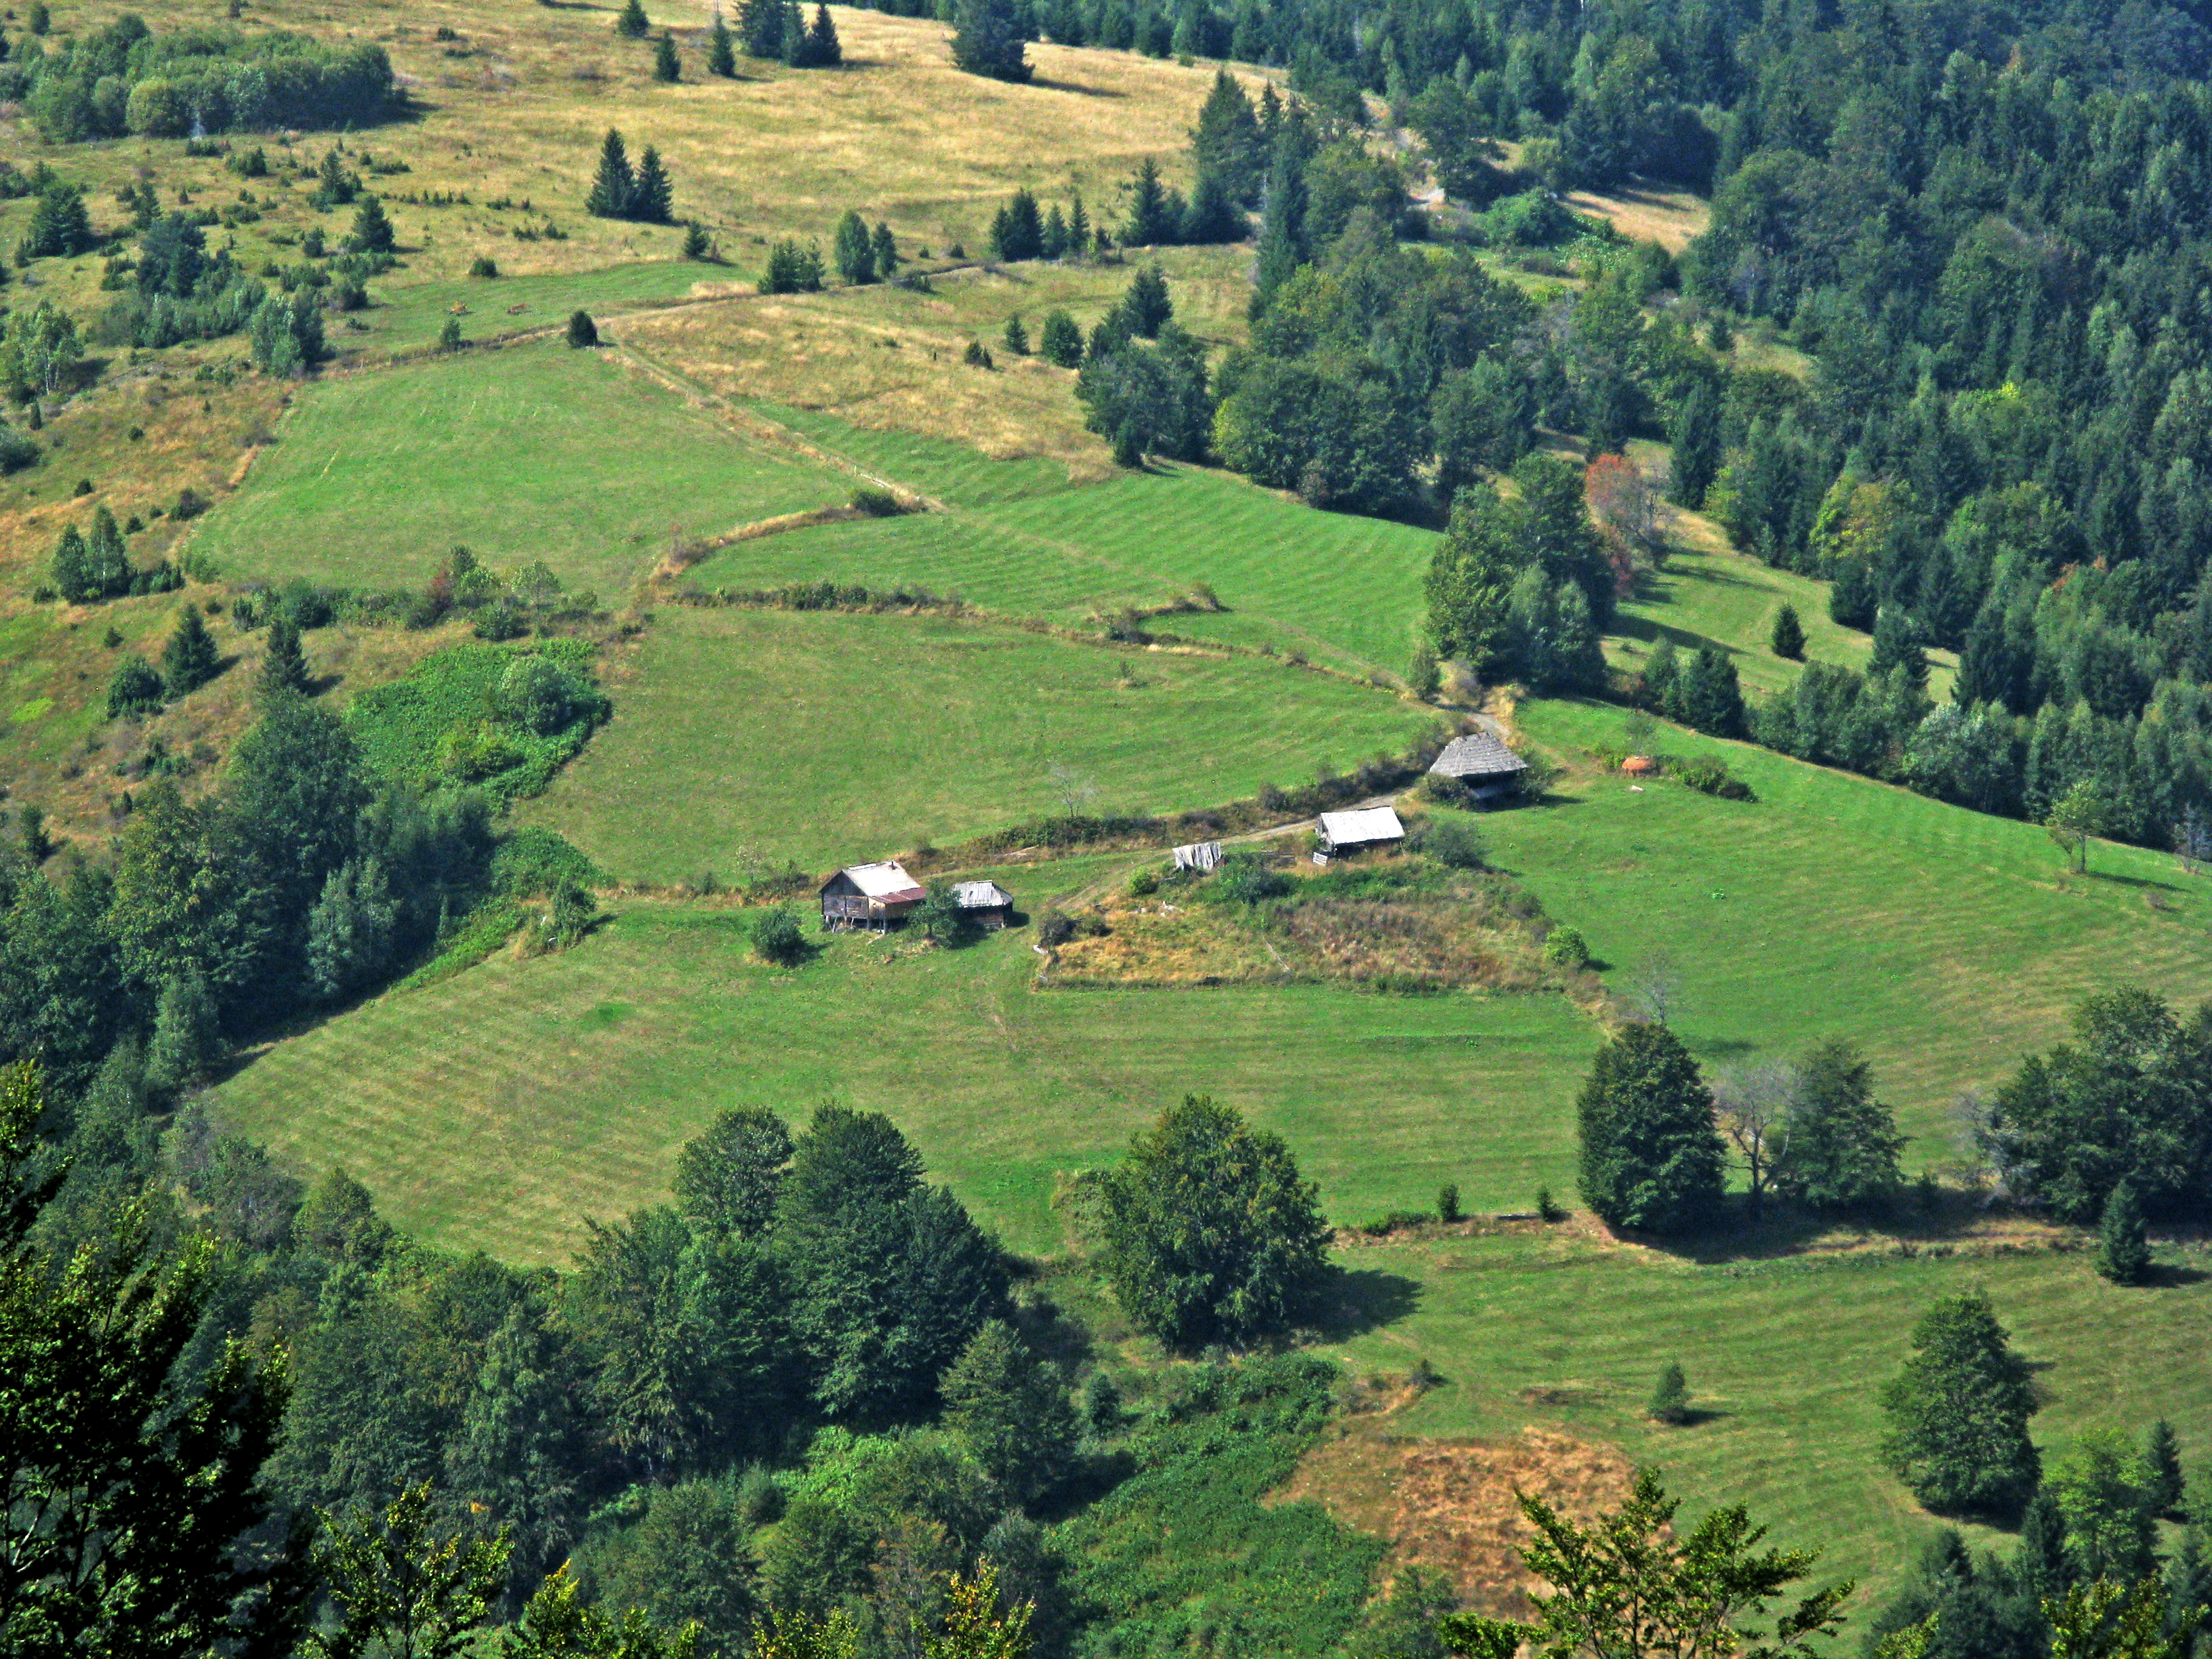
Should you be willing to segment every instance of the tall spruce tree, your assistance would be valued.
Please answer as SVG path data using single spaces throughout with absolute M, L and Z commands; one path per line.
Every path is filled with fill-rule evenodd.
M 1018 189 L 1008 203 L 995 214 L 989 234 L 994 258 L 1009 263 L 1033 260 L 1042 257 L 1042 226 L 1036 198 L 1026 187 Z
M 625 216 L 639 222 L 665 225 L 672 222 L 672 183 L 654 147 L 647 146 L 641 155 Z
M 678 83 L 681 78 L 680 59 L 671 32 L 664 31 L 656 41 L 653 76 L 656 82 L 666 84 Z
M 604 142 L 595 177 L 586 203 L 586 211 L 596 217 L 623 218 L 629 215 L 636 185 L 620 132 L 610 127 Z
M 749 56 L 763 59 L 781 59 L 784 55 L 785 0 L 744 0 L 738 15 L 738 33 Z
M 1802 622 L 1794 606 L 1785 603 L 1777 613 L 1771 629 L 1770 644 L 1773 654 L 1786 660 L 1802 660 L 1806 646 L 1806 639 Z
M 1699 378 L 1680 404 L 1669 427 L 1671 459 L 1669 491 L 1676 503 L 1692 510 L 1701 509 L 1723 460 L 1721 397 L 1712 379 Z
M 725 78 L 735 77 L 736 69 L 732 36 L 719 5 L 714 14 L 710 31 L 707 67 L 711 75 Z
M 287 611 L 280 609 L 270 621 L 257 687 L 264 700 L 288 695 L 306 695 L 310 684 L 300 632 Z
M 1302 125 L 1286 116 L 1273 141 L 1264 200 L 1254 281 L 1253 315 L 1261 314 L 1277 290 L 1309 257 L 1305 225 L 1308 201 L 1305 172 L 1307 155 Z
M 379 198 L 370 193 L 361 199 L 348 240 L 349 246 L 356 251 L 374 253 L 392 252 L 396 244 L 396 229 Z
M 1121 239 L 1124 246 L 1145 246 L 1170 244 L 1179 239 L 1181 214 L 1175 209 L 1153 158 L 1144 157 L 1130 182 L 1128 214 Z
M 1064 1481 L 1072 1466 L 1079 1431 L 1066 1381 L 1056 1366 L 1031 1354 L 1009 1324 L 995 1318 L 984 1324 L 940 1380 L 945 1421 L 964 1440 L 978 1463 L 1014 1506 L 1031 1510 Z
M 955 64 L 965 72 L 1012 82 L 1026 82 L 1033 73 L 1026 58 L 1024 32 L 1013 0 L 956 0 L 951 48 Z
M 1692 1231 L 1717 1219 L 1725 1182 L 1725 1151 L 1715 1126 L 1713 1097 L 1680 1038 L 1663 1025 L 1638 1024 L 1626 1026 L 1599 1052 L 1580 1100 L 1581 1193 L 1594 1212 L 1613 1226 L 1665 1235 Z
M 2124 1178 L 2113 1187 L 2105 1204 L 2100 1224 L 2100 1243 L 2096 1259 L 2097 1273 L 2117 1285 L 2140 1285 L 2149 1276 L 2150 1259 L 2144 1213 L 2132 1183 Z
M 2142 1460 L 2148 1478 L 2147 1492 L 2157 1514 L 2167 1519 L 2181 1520 L 2185 1513 L 2186 1485 L 2181 1462 L 2179 1439 L 2170 1422 L 2162 1417 L 2154 1420 L 2147 1434 Z
M 640 0 L 628 0 L 618 15 L 615 27 L 618 33 L 626 39 L 642 40 L 649 32 L 649 21 Z
M 1267 146 L 1252 105 L 1237 78 L 1219 69 L 1192 134 L 1193 155 L 1199 179 L 1215 180 L 1238 206 L 1249 206 L 1258 202 L 1267 175 Z
M 815 15 L 805 33 L 805 66 L 811 68 L 836 67 L 842 62 L 842 45 L 833 20 L 824 3 L 817 3 Z
M 216 677 L 220 666 L 219 653 L 214 639 L 206 628 L 198 605 L 188 602 L 184 607 L 176 627 L 164 647 L 161 662 L 162 678 L 170 698 L 184 697 Z
M 1977 1291 L 1938 1298 L 1916 1325 L 1911 1337 L 1911 1353 L 1900 1374 L 1883 1387 L 1881 1399 L 1889 1425 L 1883 1444 L 1886 1457 L 1924 1505 L 1939 1512 L 2011 1516 L 2033 1493 L 2041 1474 L 2040 1459 L 2028 1433 L 2028 1419 L 2039 1407 L 2028 1365 L 2012 1349 L 1986 1293 Z
M 879 222 L 875 227 L 871 238 L 872 258 L 878 276 L 883 280 L 889 280 L 895 276 L 902 261 L 894 235 L 886 223 Z

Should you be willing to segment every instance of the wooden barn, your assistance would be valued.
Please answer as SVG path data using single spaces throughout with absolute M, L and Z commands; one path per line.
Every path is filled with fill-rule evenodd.
M 1360 810 L 1320 814 L 1317 829 L 1321 854 L 1334 857 L 1376 846 L 1386 846 L 1402 842 L 1406 831 L 1394 808 L 1384 806 Z
M 1485 732 L 1458 737 L 1446 746 L 1429 769 L 1430 775 L 1458 784 L 1471 799 L 1487 799 L 1517 791 L 1528 763 L 1496 737 Z
M 1014 896 L 995 883 L 986 879 L 957 883 L 953 890 L 961 909 L 979 926 L 987 931 L 995 931 L 1009 925 L 1013 912 Z
M 902 919 L 927 896 L 921 886 L 895 860 L 845 867 L 828 880 L 820 890 L 822 923 L 826 931 L 843 931 L 864 927 L 883 930 Z

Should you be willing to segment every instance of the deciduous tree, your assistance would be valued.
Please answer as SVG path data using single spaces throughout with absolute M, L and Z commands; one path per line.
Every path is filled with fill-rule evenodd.
M 1881 1395 L 1889 1425 L 1883 1448 L 1893 1467 L 1924 1504 L 1939 1512 L 2010 1516 L 2033 1495 L 2040 1474 L 2040 1459 L 2028 1435 L 2028 1419 L 2039 1407 L 2027 1365 L 2012 1349 L 1986 1294 L 1978 1291 L 1940 1297 L 1925 1313 L 1911 1334 L 1911 1356 Z

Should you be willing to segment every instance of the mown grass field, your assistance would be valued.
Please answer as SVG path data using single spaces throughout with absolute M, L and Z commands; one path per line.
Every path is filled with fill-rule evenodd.
M 1583 767 L 1561 785 L 1562 805 L 1491 816 L 1483 824 L 1496 860 L 1523 881 L 1553 915 L 1580 927 L 1620 987 L 1655 952 L 1669 957 L 1681 982 L 1683 1007 L 1672 1022 L 1710 1066 L 1782 1058 L 1829 1035 L 1852 1037 L 1875 1060 L 1883 1089 L 1917 1139 L 1905 1153 L 1908 1169 L 1951 1159 L 1950 1105 L 1958 1091 L 1999 1080 L 2025 1050 L 2056 1041 L 2081 994 L 2137 982 L 2191 1001 L 2212 994 L 2212 878 L 2184 876 L 2171 858 L 2139 848 L 2098 844 L 2087 877 L 2068 875 L 2062 855 L 2039 827 L 1979 814 L 1757 749 L 1667 728 L 1661 745 L 1671 753 L 1718 752 L 1760 797 L 1749 804 L 1717 800 L 1663 781 L 1637 791 L 1628 777 Z M 1620 711 L 1596 705 L 1531 703 L 1519 712 L 1525 729 L 1562 749 L 1620 738 Z
M 1393 1432 L 1450 1439 L 1511 1435 L 1531 1425 L 1616 1446 L 1632 1462 L 1658 1466 L 1692 1515 L 1717 1502 L 1746 1501 L 1779 1545 L 1820 1549 L 1820 1575 L 1862 1581 L 1856 1618 L 1893 1589 L 1937 1522 L 1881 1464 L 1879 1389 L 1906 1356 L 1909 1328 L 1933 1298 L 1978 1285 L 1988 1290 L 2019 1351 L 2035 1364 L 2045 1407 L 2032 1425 L 2047 1461 L 2090 1425 L 2114 1426 L 2136 1437 L 2160 1414 L 2179 1431 L 2190 1468 L 2212 1450 L 2212 1378 L 2202 1359 L 2212 1340 L 2212 1287 L 2198 1250 L 2165 1250 L 2168 1282 L 2153 1288 L 2117 1288 L 2094 1275 L 2084 1254 L 1990 1255 L 1990 1239 L 1949 1257 L 1863 1255 L 1707 1264 L 1601 1242 L 1574 1224 L 1340 1251 L 1374 1301 L 1397 1314 L 1386 1326 L 1329 1347 L 1358 1370 L 1403 1371 L 1425 1357 L 1443 1375 L 1443 1384 L 1388 1421 Z M 1660 1369 L 1671 1358 L 1684 1365 L 1701 1421 L 1668 1429 L 1642 1415 Z M 2011 1547 L 2000 1534 L 1970 1527 L 1980 1542 Z
M 1304 781 L 1324 763 L 1345 770 L 1378 751 L 1398 752 L 1435 723 L 1435 714 L 1375 689 L 1259 659 L 1148 652 L 943 618 L 668 606 L 641 641 L 616 653 L 605 676 L 617 710 L 612 721 L 523 818 L 561 830 L 617 876 L 668 884 L 710 868 L 731 880 L 753 859 L 818 869 L 933 842 L 943 843 L 1068 808 L 1051 769 L 1078 773 L 1097 790 L 1088 811 L 1162 812 L 1251 796 L 1262 783 Z
M 462 352 L 393 370 L 329 379 L 304 388 L 242 494 L 209 518 L 193 544 L 230 575 L 274 580 L 298 577 L 364 587 L 419 586 L 454 544 L 465 544 L 494 568 L 543 560 L 570 586 L 619 605 L 635 580 L 665 550 L 672 530 L 709 535 L 785 513 L 842 502 L 853 487 L 849 476 L 745 441 L 712 412 L 696 408 L 606 356 L 550 340 L 505 349 L 488 359 Z
M 1184 1091 L 1212 1091 L 1288 1136 L 1341 1219 L 1431 1200 L 1442 1181 L 1457 1181 L 1474 1206 L 1525 1206 L 1540 1182 L 1560 1187 L 1571 1175 L 1570 1092 L 1596 1041 L 1590 1026 L 1559 998 L 1380 997 L 1325 986 L 1177 992 L 1032 991 L 1031 932 L 1017 928 L 954 954 L 844 935 L 797 972 L 770 969 L 750 957 L 744 911 L 670 903 L 629 903 L 586 943 L 555 957 L 491 962 L 441 985 L 386 996 L 260 1054 L 216 1092 L 221 1118 L 300 1170 L 341 1163 L 369 1184 L 385 1212 L 417 1237 L 531 1262 L 565 1260 L 587 1216 L 605 1217 L 663 1196 L 678 1148 L 726 1105 L 763 1104 L 798 1119 L 824 1098 L 890 1112 L 922 1150 L 933 1170 L 1018 1249 L 1056 1252 L 1064 1240 L 1050 1201 L 1055 1174 L 1112 1160 L 1133 1131 Z M 1099 872 L 1093 860 L 997 872 L 1026 908 Z
M 1225 611 L 1165 617 L 1155 625 L 1174 635 L 1296 653 L 1355 671 L 1402 674 L 1414 649 L 1421 613 L 1420 586 L 1434 539 L 1430 532 L 1385 521 L 1321 513 L 1230 476 L 1202 469 L 1170 465 L 1097 486 L 1027 495 L 944 514 L 824 526 L 731 546 L 695 568 L 690 584 L 708 592 L 830 578 L 878 587 L 920 586 L 997 611 L 1071 623 L 1091 622 L 1123 606 L 1164 605 L 1200 582 L 1211 585 Z

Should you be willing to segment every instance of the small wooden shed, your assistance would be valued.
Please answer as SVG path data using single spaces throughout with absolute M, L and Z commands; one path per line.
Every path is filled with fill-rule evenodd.
M 1320 814 L 1317 829 L 1321 853 L 1329 856 L 1339 856 L 1371 847 L 1401 842 L 1405 836 L 1404 827 L 1395 810 L 1388 805 L 1354 811 Z
M 825 931 L 842 931 L 870 927 L 879 931 L 902 919 L 926 896 L 923 888 L 896 862 L 888 860 L 843 868 L 829 879 L 820 890 L 822 920 Z
M 1006 927 L 1012 919 L 1014 900 L 1010 892 L 988 879 L 956 883 L 954 891 L 959 907 L 973 921 L 988 932 Z
M 1429 769 L 1430 775 L 1457 783 L 1474 799 L 1486 799 L 1518 791 L 1528 763 L 1492 733 L 1478 732 L 1456 738 L 1444 748 Z

